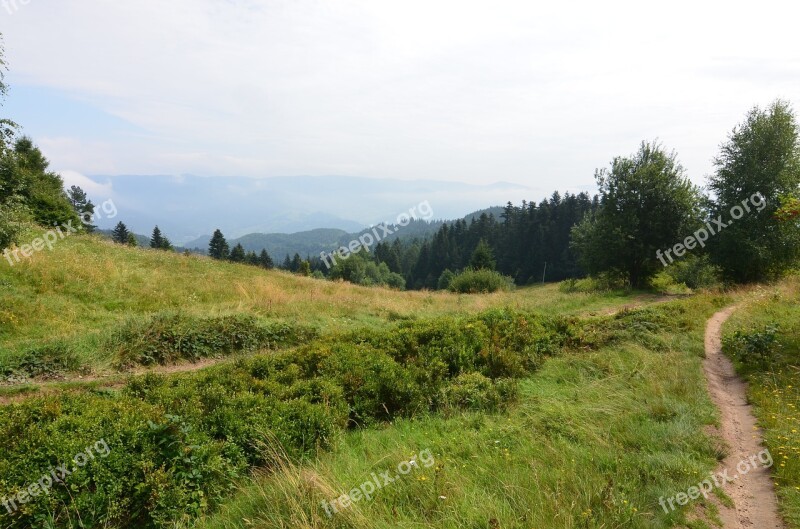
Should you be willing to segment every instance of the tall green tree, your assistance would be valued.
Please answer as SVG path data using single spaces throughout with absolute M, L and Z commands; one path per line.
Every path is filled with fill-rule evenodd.
M 796 196 L 800 187 L 800 150 L 796 117 L 788 102 L 776 101 L 766 109 L 754 108 L 748 113 L 743 123 L 734 129 L 715 160 L 716 172 L 710 177 L 708 186 L 713 195 L 710 215 L 728 225 L 709 241 L 711 260 L 721 267 L 726 278 L 738 282 L 755 282 L 778 276 L 797 262 L 800 250 L 797 241 L 797 224 L 782 222 L 778 211 L 786 197 Z M 754 198 L 758 193 L 767 201 L 763 207 L 754 207 Z M 741 218 L 734 219 L 739 213 L 741 209 Z
M 165 250 L 169 251 L 174 250 L 171 241 L 167 237 L 163 235 L 159 227 L 155 225 L 150 241 L 150 247 L 154 249 Z
M 119 244 L 129 244 L 129 236 L 132 235 L 129 231 L 127 227 L 123 222 L 119 222 L 115 227 L 112 232 L 112 240 Z
M 158 226 L 156 225 L 153 230 L 150 241 L 150 247 L 154 249 L 161 249 L 163 245 L 163 237 L 161 232 Z
M 264 268 L 268 270 L 274 268 L 274 263 L 272 259 L 269 255 L 266 249 L 262 249 L 262 251 L 259 257 L 259 265 Z
M 496 264 L 493 252 L 491 248 L 484 239 L 481 239 L 478 244 L 473 253 L 470 260 L 470 267 L 476 270 L 484 269 L 489 270 L 495 270 Z
M 645 287 L 652 276 L 663 266 L 657 257 L 657 252 L 672 247 L 690 235 L 701 222 L 701 199 L 699 191 L 688 179 L 674 152 L 668 152 L 658 143 L 643 142 L 637 152 L 630 157 L 616 157 L 609 168 L 596 171 L 596 179 L 600 192 L 600 209 L 573 229 L 573 246 L 578 251 L 582 264 L 590 273 L 613 272 L 621 274 L 635 287 Z
M 220 229 L 216 229 L 210 241 L 208 253 L 211 258 L 222 260 L 229 258 L 229 246 Z
M 71 224 L 80 228 L 80 221 L 64 190 L 64 183 L 59 175 L 49 170 L 49 163 L 40 150 L 35 146 L 30 138 L 22 137 L 15 141 L 13 147 L 0 155 L 0 206 L 11 199 L 18 200 L 30 210 L 34 221 L 44 226 Z
M 90 233 L 94 232 L 96 228 L 92 223 L 95 211 L 95 206 L 88 197 L 84 190 L 78 186 L 72 185 L 67 192 L 67 198 L 73 209 L 78 215 L 85 230 Z
M 245 262 L 246 258 L 246 254 L 243 246 L 238 242 L 235 247 L 231 250 L 229 259 L 233 262 L 240 263 Z

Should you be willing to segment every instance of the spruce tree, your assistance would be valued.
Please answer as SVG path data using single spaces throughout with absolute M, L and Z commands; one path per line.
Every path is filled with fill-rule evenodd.
M 128 244 L 129 237 L 130 233 L 126 226 L 123 222 L 119 222 L 116 226 L 112 232 L 112 240 L 119 244 Z
M 245 251 L 242 245 L 239 242 L 233 249 L 230 253 L 230 259 L 232 262 L 241 263 L 245 262 L 246 256 Z
M 271 269 L 275 266 L 272 259 L 267 252 L 266 249 L 262 249 L 262 251 L 259 257 L 259 263 L 263 268 L 267 269 Z
M 229 255 L 229 247 L 227 242 L 221 231 L 216 229 L 209 244 L 209 249 L 208 253 L 210 257 L 220 260 L 227 259 Z
M 80 218 L 85 230 L 90 233 L 96 229 L 96 226 L 91 223 L 93 219 L 95 208 L 94 204 L 89 200 L 85 192 L 78 186 L 73 185 L 67 192 L 67 197 L 74 210 Z
M 154 249 L 162 249 L 163 247 L 164 240 L 160 230 L 157 224 L 154 228 L 150 241 L 150 247 Z

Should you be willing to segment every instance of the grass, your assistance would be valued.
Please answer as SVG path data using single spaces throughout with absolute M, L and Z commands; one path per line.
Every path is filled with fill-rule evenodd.
M 782 284 L 762 289 L 758 299 L 737 311 L 725 326 L 725 352 L 732 355 L 738 371 L 747 378 L 750 385 L 748 396 L 753 405 L 759 424 L 765 430 L 765 443 L 776 461 L 773 469 L 781 510 L 790 528 L 800 528 L 800 386 L 800 306 L 797 301 L 800 296 L 800 278 L 796 276 Z M 740 336 L 747 337 L 752 346 L 749 350 L 743 345 L 742 340 L 733 340 L 735 331 L 740 331 Z M 775 341 L 770 338 L 770 328 L 776 328 Z
M 49 344 L 67 349 L 79 366 L 101 371 L 111 369 L 116 357 L 109 341 L 122 328 L 140 325 L 158 315 L 178 313 L 190 318 L 206 318 L 248 314 L 264 324 L 280 322 L 312 327 L 323 334 L 363 328 L 385 328 L 397 321 L 430 318 L 444 315 L 467 314 L 498 307 L 562 314 L 608 310 L 631 303 L 642 294 L 617 292 L 578 294 L 562 294 L 555 285 L 520 288 L 515 291 L 480 296 L 451 294 L 446 292 L 403 292 L 316 280 L 277 271 L 267 271 L 249 266 L 216 262 L 206 258 L 123 247 L 94 236 L 74 235 L 57 243 L 52 251 L 44 250 L 11 267 L 4 258 L 0 263 L 0 370 L 34 348 Z M 22 240 L 31 240 L 40 233 L 33 229 L 23 235 Z
M 715 440 L 702 433 L 705 426 L 717 423 L 717 413 L 706 393 L 701 366 L 704 322 L 726 299 L 702 296 L 618 317 L 625 327 L 634 327 L 636 321 L 661 321 L 618 343 L 592 351 L 575 351 L 546 360 L 540 371 L 522 383 L 519 404 L 503 414 L 466 413 L 399 420 L 384 427 L 349 433 L 335 449 L 304 465 L 286 461 L 273 474 L 256 477 L 215 515 L 192 525 L 195 529 L 273 528 L 538 528 L 628 527 L 632 528 L 709 527 L 695 516 L 693 507 L 665 514 L 658 498 L 670 497 L 701 481 L 724 455 Z M 370 480 L 371 474 L 386 471 L 424 450 L 430 450 L 436 462 L 378 490 L 371 500 L 363 500 L 331 518 L 320 502 L 330 501 Z M 713 504 L 704 507 L 713 519 Z

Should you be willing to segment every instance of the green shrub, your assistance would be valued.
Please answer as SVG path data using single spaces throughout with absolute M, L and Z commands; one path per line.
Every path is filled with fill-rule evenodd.
M 56 379 L 61 377 L 67 372 L 77 370 L 80 365 L 79 359 L 71 351 L 68 345 L 61 343 L 56 343 L 30 349 L 17 359 L 12 361 L 12 365 L 5 369 L 14 377 L 30 378 L 35 377 L 49 379 Z
M 708 256 L 704 255 L 699 257 L 692 255 L 682 259 L 678 260 L 665 269 L 666 273 L 673 278 L 676 283 L 685 285 L 691 289 L 706 289 L 718 287 L 722 284 L 721 277 L 722 273 L 720 268 L 712 264 Z
M 619 274 L 609 272 L 605 272 L 594 276 L 581 279 L 569 279 L 562 282 L 559 286 L 559 290 L 564 293 L 586 293 L 605 292 L 619 290 L 629 290 L 630 286 L 626 279 Z
M 94 441 L 105 439 L 112 454 L 87 466 L 13 516 L 0 513 L 0 525 L 14 529 L 33 526 L 72 527 L 78 518 L 86 527 L 167 528 L 210 511 L 231 491 L 232 484 L 254 467 L 274 468 L 280 452 L 295 460 L 335 446 L 346 428 L 438 411 L 501 409 L 516 398 L 516 379 L 536 371 L 545 356 L 556 354 L 565 346 L 586 346 L 585 337 L 608 341 L 621 332 L 645 334 L 681 320 L 679 310 L 637 311 L 592 322 L 603 332 L 587 330 L 588 324 L 558 317 L 546 317 L 505 309 L 464 317 L 444 317 L 429 321 L 403 321 L 394 329 L 329 336 L 299 347 L 246 358 L 183 375 L 146 375 L 132 377 L 121 391 L 49 395 L 0 409 L 0 497 L 10 497 L 58 463 L 63 462 Z M 176 316 L 158 318 L 127 331 L 142 330 L 137 351 L 157 351 L 153 359 L 170 359 L 187 353 L 182 344 L 192 343 L 196 352 L 210 346 L 233 349 L 296 341 L 303 331 L 287 326 L 266 327 L 246 318 L 196 320 Z
M 462 409 L 476 411 L 496 411 L 506 406 L 516 395 L 516 383 L 512 380 L 506 379 L 494 381 L 478 373 L 465 373 L 457 377 L 442 390 L 442 408 L 447 409 Z
M 652 289 L 662 294 L 668 295 L 687 294 L 691 292 L 687 285 L 683 283 L 677 282 L 675 278 L 667 271 L 661 271 L 650 280 L 650 285 Z
M 781 347 L 778 337 L 778 326 L 774 324 L 765 326 L 763 331 L 753 330 L 749 332 L 736 331 L 723 337 L 723 350 L 737 359 L 747 367 L 762 370 L 770 369 L 775 360 L 775 356 Z
M 284 323 L 260 324 L 253 316 L 240 315 L 209 318 L 194 318 L 179 314 L 160 314 L 143 323 L 136 321 L 127 324 L 112 340 L 112 347 L 117 348 L 117 355 L 122 365 L 139 364 L 168 364 L 182 359 L 194 361 L 205 357 L 220 356 L 240 352 L 249 352 L 261 349 L 272 349 L 296 344 L 314 337 L 316 333 L 312 330 Z
M 513 279 L 493 270 L 483 269 L 477 270 L 467 269 L 451 279 L 449 287 L 452 292 L 473 294 L 478 293 L 490 293 L 500 291 L 508 291 L 513 289 L 514 285 Z

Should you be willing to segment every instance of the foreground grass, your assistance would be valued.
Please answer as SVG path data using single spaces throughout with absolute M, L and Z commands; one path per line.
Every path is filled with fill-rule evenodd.
M 704 426 L 715 423 L 717 414 L 707 395 L 701 367 L 704 321 L 727 300 L 704 296 L 631 315 L 625 322 L 633 334 L 623 342 L 594 351 L 571 352 L 546 361 L 540 371 L 522 384 L 519 404 L 506 413 L 492 415 L 464 413 L 445 418 L 433 416 L 418 420 L 400 420 L 383 428 L 353 432 L 333 451 L 306 465 L 286 463 L 274 473 L 255 479 L 215 515 L 190 526 L 197 529 L 272 528 L 569 528 L 628 527 L 633 528 L 708 527 L 703 521 L 687 521 L 694 506 L 667 514 L 659 506 L 659 497 L 671 497 L 702 480 L 723 456 L 715 440 L 704 434 Z M 372 500 L 362 500 L 332 517 L 327 515 L 321 501 L 328 502 L 372 479 L 371 475 L 395 469 L 399 463 L 430 449 L 436 464 L 418 469 L 376 491 Z M 714 507 L 706 504 L 707 518 L 714 519 Z
M 204 318 L 248 314 L 265 324 L 286 322 L 295 325 L 311 327 L 324 334 L 361 328 L 384 328 L 398 321 L 477 312 L 500 307 L 557 314 L 610 310 L 633 302 L 637 294 L 606 293 L 598 294 L 562 294 L 555 285 L 521 288 L 513 292 L 476 296 L 423 292 L 402 292 L 315 280 L 276 271 L 265 271 L 254 267 L 216 262 L 206 258 L 128 248 L 91 236 L 75 235 L 57 243 L 53 250 L 35 253 L 29 260 L 10 266 L 5 259 L 0 260 L 0 368 L 33 349 L 50 343 L 68 349 L 81 367 L 109 368 L 115 359 L 108 341 L 118 330 L 127 326 L 137 327 L 157 315 L 178 313 L 189 318 Z M 30 241 L 40 233 L 33 229 L 22 237 Z
M 773 468 L 782 513 L 791 528 L 800 528 L 800 381 L 800 306 L 797 301 L 800 296 L 800 278 L 796 277 L 776 286 L 763 289 L 757 300 L 744 306 L 734 314 L 725 327 L 725 352 L 732 355 L 738 371 L 746 377 L 750 385 L 748 397 L 753 404 L 760 425 L 765 431 L 765 442 L 776 462 Z M 735 331 L 740 331 L 742 339 L 734 340 Z M 773 340 L 771 328 L 777 330 Z M 744 341 L 750 342 L 750 349 L 745 345 Z

